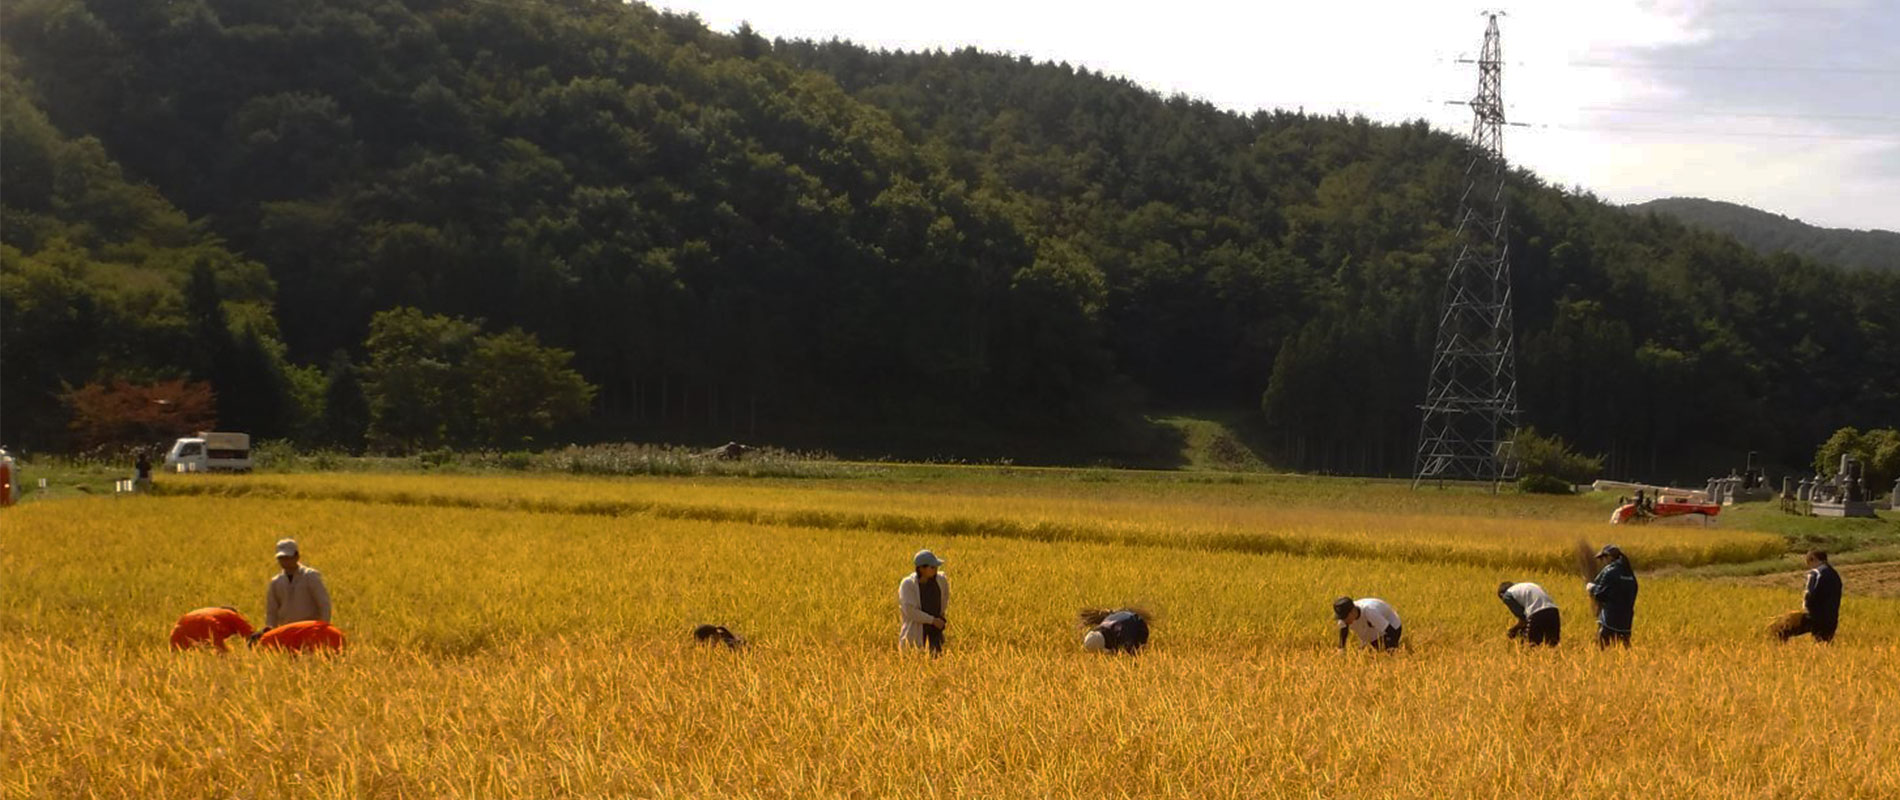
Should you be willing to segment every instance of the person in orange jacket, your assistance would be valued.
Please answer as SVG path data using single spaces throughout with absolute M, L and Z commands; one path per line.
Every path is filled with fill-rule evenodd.
M 341 630 L 322 620 L 306 620 L 268 628 L 251 639 L 252 647 L 263 649 L 279 649 L 295 653 L 319 651 L 323 650 L 341 651 L 345 643 L 345 636 Z
M 242 614 L 231 606 L 196 609 L 180 617 L 175 624 L 170 635 L 170 644 L 173 650 L 188 650 L 199 644 L 210 643 L 218 652 L 229 652 L 224 640 L 232 636 L 249 637 L 253 635 L 253 627 Z

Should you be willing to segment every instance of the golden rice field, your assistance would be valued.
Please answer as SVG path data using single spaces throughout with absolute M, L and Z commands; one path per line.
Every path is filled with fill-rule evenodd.
M 1607 528 L 1608 507 L 1587 500 L 1405 490 L 1388 484 L 1347 498 L 1326 490 L 1330 482 L 1299 479 L 1278 486 L 1236 487 L 1142 483 L 1123 485 L 912 482 L 889 484 L 813 481 L 739 483 L 728 479 L 575 480 L 481 476 L 363 476 L 330 474 L 256 477 L 197 477 L 167 481 L 168 491 L 225 496 L 346 499 L 367 502 L 731 521 L 837 529 L 861 529 L 924 535 L 974 535 L 1042 541 L 1090 542 L 1263 553 L 1415 559 L 1482 565 L 1569 569 L 1578 538 L 1598 539 L 1610 533 L 1643 564 L 1689 566 L 1770 559 L 1786 549 L 1781 537 L 1751 532 L 1663 526 Z
M 1126 499 L 1119 524 L 1161 526 L 1145 544 L 840 525 L 797 526 L 770 515 L 700 518 L 582 508 L 583 503 L 637 501 L 787 513 L 803 490 L 816 510 L 870 514 L 876 490 L 746 484 L 357 477 L 413 502 L 192 495 L 26 503 L 0 520 L 0 797 L 1092 797 L 1900 797 L 1900 601 L 1848 597 L 1837 643 L 1772 645 L 1759 636 L 1763 618 L 1798 604 L 1794 591 L 1645 579 L 1633 651 L 1597 652 L 1579 579 L 1567 573 L 1410 556 L 1432 536 L 1455 548 L 1461 528 L 1451 513 L 1395 513 L 1393 557 L 1305 555 L 1208 546 L 1169 498 Z M 259 618 L 275 539 L 295 535 L 312 565 L 324 571 L 352 649 L 338 658 L 168 652 L 164 637 L 179 612 L 224 603 Z M 943 554 L 954 588 L 948 654 L 938 661 L 895 653 L 894 586 L 920 546 Z M 1337 652 L 1327 604 L 1335 594 L 1384 596 L 1403 614 L 1410 650 L 1392 657 Z M 1539 580 L 1566 610 L 1566 643 L 1554 652 L 1520 652 L 1501 636 L 1510 618 L 1492 592 L 1500 578 Z M 1077 607 L 1140 602 L 1161 612 L 1150 651 L 1134 659 L 1083 654 L 1070 620 Z M 1008 504 L 960 510 L 956 492 L 890 488 L 902 514 L 985 519 Z M 540 512 L 414 503 L 496 489 L 548 502 Z M 754 641 L 745 653 L 693 648 L 686 630 L 703 621 L 727 623 Z M 1304 531 L 1372 525 L 1355 513 L 1303 507 Z M 1087 511 L 1026 497 L 1027 514 L 1070 521 Z M 260 479 L 317 495 L 318 479 Z M 1465 519 L 1479 531 L 1497 515 Z

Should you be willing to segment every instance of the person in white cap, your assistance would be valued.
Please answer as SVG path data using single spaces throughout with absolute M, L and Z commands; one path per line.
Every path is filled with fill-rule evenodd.
M 941 653 L 944 645 L 944 632 L 947 622 L 944 616 L 950 594 L 947 578 L 939 571 L 944 562 L 928 549 L 917 552 L 913 559 L 914 572 L 903 578 L 898 589 L 901 627 L 900 632 L 900 646 L 927 648 L 933 656 Z
M 265 618 L 266 630 L 283 624 L 311 620 L 330 621 L 332 612 L 331 600 L 321 575 L 317 570 L 301 564 L 299 549 L 296 540 L 287 538 L 279 541 L 276 546 L 276 558 L 283 571 L 271 580 L 268 586 Z

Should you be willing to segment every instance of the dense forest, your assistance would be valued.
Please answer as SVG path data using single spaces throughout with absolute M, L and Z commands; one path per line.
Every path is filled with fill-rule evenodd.
M 900 53 L 708 31 L 697 19 L 616 2 L 497 0 L 19 0 L 5 5 L 0 159 L 0 435 L 16 446 L 72 448 L 72 395 L 96 382 L 192 379 L 213 385 L 221 422 L 263 435 L 336 442 L 337 406 L 351 409 L 350 443 L 400 451 L 434 442 L 497 445 L 567 438 L 751 439 L 874 454 L 1134 461 L 1153 446 L 1152 411 L 1252 409 L 1282 467 L 1371 474 L 1408 472 L 1441 284 L 1458 239 L 1447 228 L 1471 154 L 1462 140 L 1424 126 L 1278 112 L 1241 115 L 1081 69 L 976 51 Z M 1900 273 L 1845 271 L 1791 255 L 1760 256 L 1737 241 L 1549 186 L 1523 172 L 1512 183 L 1511 241 L 1525 422 L 1606 457 L 1612 474 L 1662 477 L 1726 465 L 1748 448 L 1800 465 L 1836 427 L 1892 425 L 1900 407 Z M 578 423 L 545 408 L 486 418 L 400 435 L 396 404 L 482 394 L 526 368 L 592 414 Z M 505 341 L 515 361 L 472 358 L 477 343 Z
M 1738 204 L 1699 198 L 1661 198 L 1631 206 L 1633 210 L 1668 215 L 1696 227 L 1732 236 L 1759 251 L 1768 254 L 1785 251 L 1823 262 L 1854 268 L 1900 270 L 1900 232 L 1889 230 L 1862 230 L 1819 227 L 1788 217 Z M 1892 223 L 1900 225 L 1899 216 Z

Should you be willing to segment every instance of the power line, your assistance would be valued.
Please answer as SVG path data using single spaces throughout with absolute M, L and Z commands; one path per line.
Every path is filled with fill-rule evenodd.
M 1900 144 L 1900 137 L 1858 136 L 1852 135 L 1732 131 L 1699 129 L 1676 129 L 1565 124 L 1561 123 L 1539 123 L 1526 125 L 1532 128 L 1658 134 L 1669 135 L 1756 138 L 1825 140 L 1881 142 Z
M 1846 73 L 1871 74 L 1900 74 L 1900 67 L 1773 65 L 1735 65 L 1675 63 L 1596 59 L 1592 60 L 1572 60 L 1566 63 L 1573 67 L 1695 71 L 1770 72 Z
M 1772 65 L 1706 64 L 1607 59 L 1578 59 L 1561 63 L 1511 62 L 1511 67 L 1539 69 L 1559 66 L 1612 69 L 1753 72 L 1858 73 L 1863 74 L 1900 74 L 1900 66 L 1828 65 Z M 1451 62 L 1459 64 L 1476 64 L 1476 60 L 1461 56 Z
M 1618 106 L 1578 106 L 1577 110 L 1605 112 L 1727 117 L 1744 118 L 1844 120 L 1849 121 L 1889 121 L 1900 122 L 1900 116 L 1885 115 L 1829 114 L 1801 113 L 1771 113 L 1730 111 L 1706 109 L 1673 109 Z

